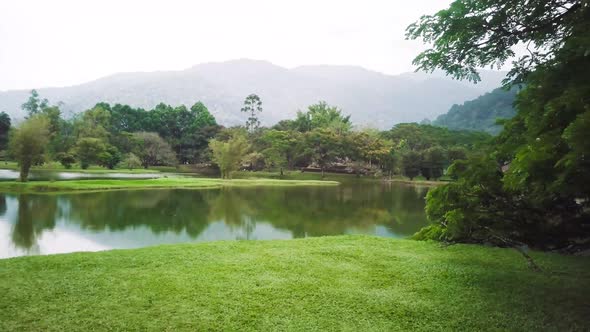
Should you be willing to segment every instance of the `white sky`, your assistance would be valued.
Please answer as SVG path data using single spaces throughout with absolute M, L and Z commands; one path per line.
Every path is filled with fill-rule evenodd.
M 381 0 L 294 0 L 235 0 L 197 1 L 165 0 L 156 1 L 108 0 L 93 1 L 57 0 L 0 0 L 0 90 L 73 85 L 118 72 L 166 70 L 180 70 L 202 62 L 248 58 L 268 61 L 286 67 L 314 64 L 355 65 L 390 74 L 412 71 L 411 59 L 425 47 L 420 42 L 404 40 L 405 27 L 424 14 L 430 14 L 447 7 L 451 0 L 413 0 L 409 1 Z

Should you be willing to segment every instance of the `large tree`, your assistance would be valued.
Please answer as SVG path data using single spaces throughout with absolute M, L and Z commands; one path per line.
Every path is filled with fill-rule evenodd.
M 27 182 L 29 171 L 32 165 L 42 162 L 44 158 L 44 154 L 49 141 L 49 123 L 48 118 L 42 115 L 33 115 L 22 123 L 10 133 L 9 147 L 11 155 L 19 162 L 20 172 L 19 179 L 23 182 Z
M 267 147 L 262 152 L 269 163 L 276 167 L 279 167 L 280 175 L 283 176 L 283 169 L 286 167 L 291 167 L 293 164 L 298 146 L 299 139 L 301 134 L 293 131 L 283 131 L 272 129 L 263 133 L 262 140 L 266 143 Z
M 132 134 L 136 144 L 135 153 L 140 159 L 142 164 L 146 170 L 149 166 L 160 165 L 175 165 L 177 162 L 175 155 L 169 144 L 156 133 L 148 132 L 140 132 Z
M 342 143 L 344 143 L 343 136 L 333 129 L 327 128 L 317 128 L 305 134 L 305 152 L 310 155 L 312 159 L 317 165 L 320 168 L 322 177 L 323 179 L 325 170 L 329 165 L 336 161 L 338 157 L 342 155 L 343 148 Z
M 528 1 L 523 0 L 505 1 L 500 0 L 480 1 L 456 0 L 447 9 L 430 16 L 425 16 L 407 29 L 409 38 L 420 38 L 432 44 L 432 48 L 420 54 L 415 61 L 419 68 L 430 71 L 440 67 L 455 77 L 479 81 L 478 67 L 501 65 L 516 55 L 515 46 L 522 45 L 526 50 L 525 54 L 516 58 L 507 83 L 525 83 L 525 87 L 517 96 L 517 115 L 512 119 L 504 122 L 505 127 L 487 153 L 493 158 L 471 158 L 468 162 L 458 161 L 453 173 L 459 179 L 456 183 L 434 189 L 429 193 L 427 213 L 433 225 L 427 234 L 448 240 L 469 241 L 488 241 L 503 244 L 525 243 L 543 248 L 574 245 L 590 237 L 590 206 L 589 165 L 590 146 L 585 137 L 590 130 L 590 55 L 590 4 L 586 1 L 576 0 Z
M 298 111 L 296 119 L 292 123 L 293 129 L 303 132 L 307 132 L 319 128 L 329 128 L 341 133 L 349 131 L 351 127 L 350 116 L 344 116 L 338 107 L 329 105 L 324 101 L 319 101 L 321 102 L 309 106 L 307 112 Z
M 192 124 L 193 130 L 211 126 L 218 126 L 215 117 L 211 114 L 207 108 L 203 103 L 199 101 L 194 104 L 190 109 L 191 113 L 194 117 Z
M 77 157 L 80 162 L 81 169 L 87 169 L 91 164 L 95 164 L 99 162 L 101 155 L 106 152 L 106 145 L 102 139 L 91 137 L 81 137 L 77 142 L 75 149 L 74 149 Z
M 478 69 L 486 66 L 500 68 L 508 61 L 512 59 L 512 67 L 509 77 L 516 82 L 525 82 L 526 78 L 536 67 L 554 64 L 558 55 L 571 46 L 580 51 L 579 56 L 585 56 L 588 40 L 585 36 L 588 28 L 588 2 L 583 0 L 488 0 L 484 1 L 456 0 L 446 9 L 440 11 L 433 15 L 425 15 L 407 28 L 407 37 L 411 39 L 421 39 L 432 46 L 415 57 L 414 62 L 420 70 L 431 71 L 440 68 L 457 79 L 467 79 L 474 82 L 480 81 Z M 517 56 L 517 45 L 526 50 L 522 55 Z

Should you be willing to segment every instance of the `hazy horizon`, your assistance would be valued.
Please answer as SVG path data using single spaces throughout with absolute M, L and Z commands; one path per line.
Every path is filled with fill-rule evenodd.
M 82 2 L 63 0 L 48 2 L 32 0 L 0 3 L 0 91 L 76 85 L 121 72 L 144 72 L 182 70 L 198 64 L 243 59 L 263 60 L 285 68 L 313 65 L 337 65 L 356 66 L 390 75 L 413 71 L 412 60 L 425 46 L 419 41 L 404 40 L 405 27 L 424 14 L 432 13 L 446 6 L 451 1 L 421 0 L 403 4 L 377 0 L 360 3 L 351 1 L 289 1 L 280 3 L 264 0 L 245 2 L 228 0 L 191 2 L 178 0 L 164 3 L 155 1 L 98 1 Z

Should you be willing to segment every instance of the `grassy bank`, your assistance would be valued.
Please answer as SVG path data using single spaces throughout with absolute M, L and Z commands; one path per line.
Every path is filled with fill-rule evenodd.
M 536 253 L 532 255 L 545 272 L 534 272 L 528 269 L 522 257 L 515 250 L 459 245 L 442 248 L 438 244 L 407 240 L 398 240 L 361 236 L 343 236 L 300 240 L 221 242 L 161 246 L 142 249 L 15 258 L 0 261 L 0 330 L 38 330 L 42 331 L 87 330 L 346 330 L 355 331 L 396 330 L 512 330 L 525 331 L 548 330 L 589 330 L 588 311 L 590 303 L 590 258 Z
M 257 179 L 261 178 L 272 179 L 301 180 L 313 180 L 318 181 L 323 179 L 320 172 L 302 172 L 298 170 L 286 170 L 282 177 L 278 171 L 243 171 L 235 172 L 233 176 L 234 178 L 245 179 Z M 339 182 L 362 181 L 379 181 L 381 179 L 370 176 L 364 176 L 358 177 L 353 174 L 329 173 L 326 172 L 323 180 L 337 181 Z
M 341 182 L 352 182 L 356 181 L 369 182 L 387 182 L 408 184 L 413 185 L 436 186 L 448 183 L 451 179 L 447 177 L 443 177 L 437 181 L 430 181 L 420 175 L 412 180 L 411 181 L 408 177 L 397 175 L 390 179 L 386 177 L 377 177 L 366 175 L 358 176 L 353 174 L 329 173 L 325 173 L 324 180 L 331 180 Z M 259 171 L 253 172 L 245 171 L 235 172 L 234 178 L 249 179 L 261 178 L 276 179 L 305 180 L 322 180 L 321 172 L 303 172 L 296 170 L 289 170 L 284 172 L 282 178 L 279 172 Z
M 189 188 L 212 188 L 228 186 L 302 186 L 325 185 L 337 185 L 339 182 L 329 181 L 294 180 L 252 179 L 247 180 L 243 179 L 227 180 L 208 178 L 171 177 L 169 178 L 145 179 L 103 179 L 81 180 L 53 181 L 32 181 L 24 183 L 15 181 L 0 182 L 0 192 L 28 193 L 51 192 L 49 193 L 61 192 L 84 191 L 117 190 L 126 189 Z

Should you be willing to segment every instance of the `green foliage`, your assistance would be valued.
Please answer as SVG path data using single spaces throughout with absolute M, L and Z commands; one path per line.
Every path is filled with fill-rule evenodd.
M 110 124 L 110 112 L 102 105 L 98 104 L 93 108 L 82 113 L 80 117 L 75 120 L 74 129 L 77 137 L 89 137 L 104 140 L 108 139 L 109 133 L 107 129 Z
M 238 169 L 245 157 L 250 147 L 245 136 L 237 134 L 235 134 L 226 141 L 222 141 L 217 139 L 213 139 L 209 142 L 209 146 L 212 151 L 212 159 L 218 166 L 221 172 L 221 177 L 224 179 L 232 179 L 232 173 Z
M 310 155 L 312 159 L 322 171 L 322 177 L 327 166 L 328 166 L 337 159 L 343 149 L 342 145 L 343 141 L 341 134 L 331 128 L 318 128 L 310 131 L 305 134 L 305 144 L 306 148 L 305 153 Z
M 177 161 L 174 152 L 168 143 L 160 137 L 157 133 L 147 132 L 138 132 L 133 134 L 133 137 L 135 141 L 134 153 L 138 156 L 141 161 L 142 166 L 147 169 L 149 166 L 162 165 L 176 165 Z
M 514 1 L 498 6 L 498 1 L 468 3 L 456 0 L 448 10 L 439 12 L 435 17 L 424 17 L 420 23 L 409 28 L 410 34 L 425 37 L 435 42 L 434 50 L 427 51 L 417 58 L 422 68 L 441 68 L 458 77 L 469 76 L 475 66 L 503 60 L 511 54 L 510 45 L 532 42 L 529 55 L 520 58 L 513 71 L 517 83 L 524 79 L 525 88 L 518 93 L 516 104 L 518 112 L 514 118 L 503 121 L 504 129 L 495 140 L 488 157 L 455 162 L 450 171 L 459 181 L 444 187 L 434 189 L 428 196 L 427 214 L 447 240 L 462 241 L 489 241 L 503 245 L 523 243 L 542 248 L 574 247 L 590 239 L 590 191 L 588 187 L 588 162 L 586 156 L 590 155 L 590 146 L 587 142 L 590 85 L 587 78 L 590 74 L 590 37 L 590 8 L 579 1 L 562 1 L 536 2 Z M 483 41 L 487 41 L 478 47 L 472 46 Z M 517 22 L 527 23 L 514 27 Z M 520 15 L 505 15 L 509 12 Z M 510 17 L 520 17 L 513 21 Z
M 63 168 L 69 169 L 73 166 L 72 165 L 76 163 L 76 160 L 74 155 L 70 153 L 66 152 L 60 152 L 55 155 L 55 159 L 60 162 L 60 164 L 65 167 Z
M 189 109 L 183 105 L 175 107 L 162 103 L 148 111 L 126 105 L 101 103 L 69 120 L 63 119 L 59 108 L 45 106 L 40 112 L 50 120 L 50 141 L 47 151 L 50 158 L 59 161 L 69 154 L 74 152 L 82 157 L 77 159 L 85 169 L 95 164 L 114 169 L 124 156 L 133 152 L 145 167 L 182 164 L 201 164 L 204 168 L 212 158 L 209 142 L 214 137 L 224 142 L 236 135 L 244 135 L 250 148 L 248 161 L 253 170 L 277 167 L 281 174 L 287 168 L 317 166 L 324 171 L 333 166 L 348 172 L 379 174 L 386 172 L 390 176 L 399 171 L 401 154 L 408 148 L 420 151 L 434 145 L 460 145 L 470 148 L 487 138 L 486 134 L 450 131 L 442 128 L 412 124 L 401 125 L 385 133 L 369 129 L 353 132 L 350 117 L 342 115 L 341 110 L 324 102 L 310 105 L 307 112 L 299 112 L 296 119 L 282 121 L 272 129 L 260 128 L 256 119 L 249 128 L 239 127 L 221 130 L 213 116 L 201 102 L 197 102 Z M 254 117 L 261 108 L 260 100 L 253 95 L 248 98 L 246 107 Z
M 122 156 L 119 150 L 115 147 L 111 145 L 107 145 L 105 151 L 104 151 L 98 155 L 98 164 L 105 167 L 109 169 L 114 169 L 117 164 L 122 161 Z
M 350 155 L 354 160 L 364 161 L 370 165 L 374 162 L 377 163 L 381 163 L 388 158 L 393 147 L 393 142 L 382 137 L 378 131 L 369 129 L 368 129 L 356 132 L 352 132 L 348 135 L 346 144 Z
M 82 169 L 86 169 L 92 164 L 98 163 L 101 157 L 106 151 L 106 146 L 102 139 L 91 137 L 83 137 L 77 141 L 75 150 L 77 158 L 79 161 Z
M 421 172 L 424 177 L 428 180 L 432 178 L 436 179 L 440 178 L 443 174 L 443 170 L 447 167 L 448 163 L 448 159 L 447 154 L 445 150 L 438 146 L 434 146 L 423 151 L 421 161 Z
M 468 150 L 463 147 L 458 146 L 454 146 L 447 149 L 447 154 L 449 162 L 453 162 L 459 160 L 463 160 L 467 158 Z
M 9 136 L 9 132 L 11 127 L 11 120 L 10 116 L 6 113 L 4 112 L 0 112 L 0 150 L 4 150 L 7 148 Z
M 293 167 L 295 159 L 300 149 L 299 143 L 301 142 L 302 138 L 300 133 L 293 131 L 282 131 L 274 129 L 271 129 L 264 132 L 261 139 L 265 143 L 266 147 L 262 152 L 269 164 L 280 168 L 281 176 L 284 167 Z
M 499 68 L 508 60 L 516 56 L 513 47 L 519 44 L 526 45 L 528 53 L 517 57 L 513 62 L 509 76 L 517 82 L 522 81 L 537 66 L 551 61 L 562 48 L 565 41 L 574 39 L 582 32 L 578 28 L 587 23 L 588 6 L 581 0 L 527 1 L 522 0 L 514 1 L 493 0 L 489 1 L 477 1 L 455 0 L 449 7 L 434 14 L 422 16 L 419 21 L 408 26 L 406 37 L 410 39 L 420 39 L 433 46 L 417 56 L 413 63 L 421 70 L 432 72 L 437 68 L 442 69 L 457 79 L 467 79 L 477 83 L 480 79 L 477 69 L 489 66 Z
M 16 159 L 19 164 L 20 170 L 19 178 L 21 182 L 27 182 L 29 171 L 32 165 L 40 163 L 44 161 L 44 157 L 49 139 L 49 120 L 44 115 L 32 115 L 11 132 L 9 143 L 10 154 Z
M 207 108 L 203 103 L 199 101 L 193 105 L 190 109 L 192 114 L 194 115 L 194 119 L 192 124 L 194 129 L 198 129 L 213 126 L 217 126 L 217 123 L 213 115 L 209 112 Z
M 474 148 L 481 145 L 485 145 L 491 138 L 491 135 L 482 132 L 478 132 L 463 130 L 451 130 L 444 128 L 428 125 L 422 125 L 414 123 L 406 123 L 396 125 L 389 131 L 384 133 L 385 137 L 391 139 L 395 145 L 404 147 L 412 150 L 419 151 L 435 146 L 439 146 L 447 148 L 453 146 L 459 146 L 467 148 Z
M 497 239 L 491 237 L 487 229 L 502 229 L 502 224 L 510 224 L 505 215 L 498 219 L 500 213 L 510 213 L 502 188 L 502 173 L 494 160 L 488 157 L 474 156 L 468 161 L 462 160 L 455 162 L 449 170 L 450 175 L 460 179 L 456 182 L 434 188 L 428 192 L 426 209 L 427 217 L 434 224 L 429 229 L 420 233 L 418 237 L 436 236 L 436 240 L 469 242 L 472 241 L 489 241 L 497 243 Z
M 27 112 L 28 117 L 31 117 L 40 113 L 48 106 L 48 99 L 40 99 L 39 95 L 37 91 L 33 89 L 30 93 L 31 95 L 27 101 L 23 105 L 22 103 L 21 109 Z
M 466 101 L 463 105 L 453 105 L 448 112 L 437 117 L 433 124 L 434 125 L 456 130 L 466 130 L 483 131 L 493 135 L 497 135 L 502 130 L 502 126 L 496 122 L 500 119 L 510 119 L 517 113 L 513 105 L 516 99 L 516 94 L 519 90 L 514 88 L 508 91 L 502 89 L 498 89 L 470 101 Z
M 341 133 L 349 131 L 351 127 L 350 116 L 343 116 L 341 110 L 334 106 L 330 106 L 326 102 L 322 101 L 308 107 L 308 111 L 304 113 L 298 110 L 296 119 L 291 124 L 290 122 L 291 129 L 302 132 L 306 132 L 321 128 L 326 129 L 331 129 L 339 133 Z
M 258 128 L 260 124 L 257 114 L 258 113 L 262 112 L 262 103 L 258 95 L 254 94 L 250 94 L 245 98 L 243 107 L 241 108 L 241 112 L 247 113 L 249 116 L 247 120 L 245 125 L 247 130 L 252 132 Z
M 422 163 L 422 159 L 420 153 L 412 150 L 410 150 L 405 152 L 402 156 L 401 160 L 403 172 L 405 176 L 409 177 L 411 181 L 412 179 L 421 174 L 420 173 Z
M 136 155 L 132 153 L 128 153 L 123 162 L 124 167 L 129 168 L 127 169 L 132 170 L 141 166 L 141 161 Z

